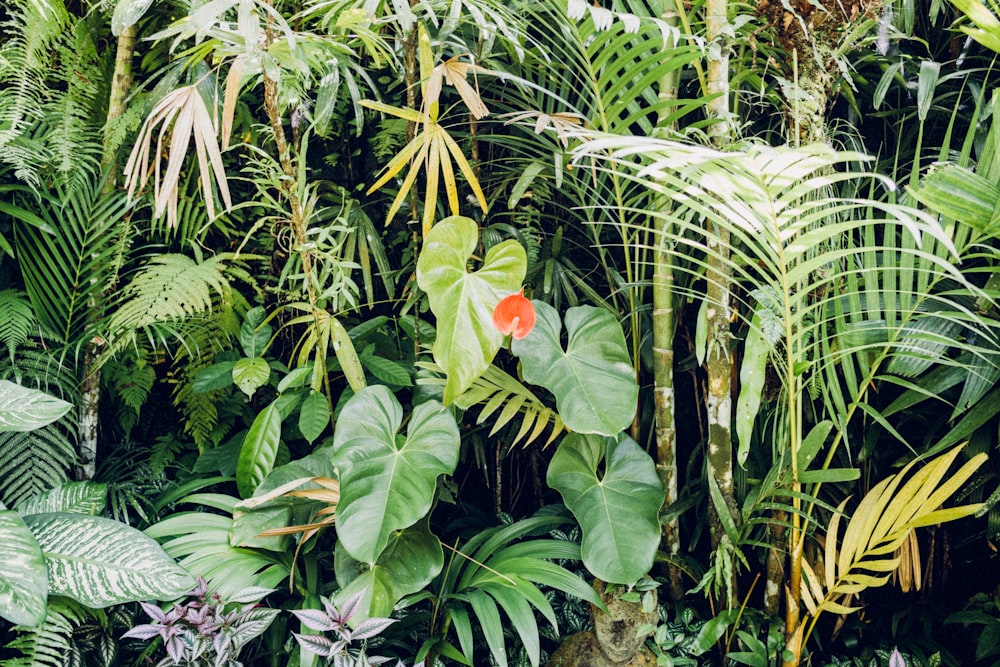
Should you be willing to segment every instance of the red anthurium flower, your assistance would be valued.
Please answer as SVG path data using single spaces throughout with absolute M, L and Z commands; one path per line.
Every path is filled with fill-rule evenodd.
M 534 307 L 529 299 L 525 298 L 523 286 L 519 293 L 509 295 L 500 301 L 493 312 L 493 321 L 496 328 L 505 334 L 512 334 L 514 339 L 522 339 L 530 333 L 536 323 L 536 315 Z

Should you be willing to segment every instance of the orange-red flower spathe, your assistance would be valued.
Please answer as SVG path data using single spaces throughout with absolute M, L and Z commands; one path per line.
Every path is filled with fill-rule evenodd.
M 500 301 L 493 312 L 493 321 L 496 328 L 505 334 L 512 334 L 514 339 L 522 339 L 530 333 L 536 323 L 536 315 L 534 307 L 530 300 L 524 297 L 522 288 L 518 293 L 509 295 Z

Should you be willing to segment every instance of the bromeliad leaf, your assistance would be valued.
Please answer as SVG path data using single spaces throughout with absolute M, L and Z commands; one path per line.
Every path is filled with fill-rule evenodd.
M 458 461 L 460 436 L 454 417 L 437 401 L 429 401 L 414 408 L 405 439 L 397 435 L 404 415 L 400 404 L 385 386 L 371 386 L 363 389 L 350 399 L 343 409 L 334 435 L 333 460 L 340 470 L 340 499 L 337 511 L 338 539 L 354 559 L 373 566 L 387 546 L 392 533 L 413 525 L 429 511 L 434 497 L 438 475 L 453 473 Z
M 535 328 L 526 338 L 512 341 L 512 351 L 521 359 L 525 381 L 545 387 L 555 395 L 559 413 L 568 429 L 580 433 L 616 434 L 628 427 L 636 411 L 638 388 L 621 328 L 613 314 L 606 310 L 588 306 L 570 307 L 565 317 L 569 340 L 564 351 L 561 340 L 561 325 L 558 313 L 552 306 L 540 301 L 534 301 L 537 317 Z
M 195 585 L 194 579 L 160 548 L 154 540 L 135 529 L 115 521 L 98 517 L 64 513 L 31 514 L 23 519 L 35 537 L 48 565 L 49 593 L 70 597 L 90 607 L 103 607 L 123 602 L 156 599 L 170 600 L 183 595 Z
M 566 504 L 576 517 L 583 531 L 582 558 L 588 569 L 597 577 L 610 583 L 632 584 L 651 569 L 659 541 L 658 512 L 664 497 L 664 491 L 652 459 L 632 440 L 624 435 L 614 438 L 572 433 L 563 440 L 552 459 L 547 474 L 547 483 L 561 494 Z M 603 475 L 598 474 L 603 465 Z
M 484 373 L 502 344 L 503 334 L 492 325 L 493 312 L 502 297 L 519 289 L 526 273 L 527 259 L 523 247 L 512 239 L 490 247 L 480 269 L 469 273 L 467 266 L 478 244 L 479 232 L 476 223 L 469 218 L 456 216 L 441 221 L 429 233 L 417 264 L 417 278 L 420 288 L 427 292 L 432 310 L 437 318 L 437 335 L 433 349 L 434 360 L 448 376 L 444 390 L 444 401 L 446 405 L 471 386 L 475 379 Z

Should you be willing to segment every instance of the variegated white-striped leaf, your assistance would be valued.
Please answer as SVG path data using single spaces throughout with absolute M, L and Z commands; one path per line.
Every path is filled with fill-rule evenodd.
M 26 516 L 24 521 L 33 532 L 47 564 L 50 593 L 71 597 L 88 606 L 97 607 L 137 600 L 170 600 L 181 596 L 194 587 L 195 580 L 161 549 L 156 541 L 133 528 L 115 521 L 99 517 L 65 513 L 49 513 Z
M 70 403 L 37 390 L 25 387 L 6 380 L 0 380 L 0 432 L 19 431 L 31 431 L 45 426 L 66 414 L 73 407 Z
M 45 619 L 47 592 L 46 567 L 39 547 L 30 531 L 18 514 L 10 510 L 1 510 L 0 515 L 0 582 L 0 616 L 18 625 L 37 626 Z
M 45 513 L 58 512 L 68 512 L 93 515 L 100 513 L 105 508 L 107 487 L 104 483 L 85 482 L 67 482 L 45 492 L 31 497 L 16 505 L 14 509 L 23 516 Z

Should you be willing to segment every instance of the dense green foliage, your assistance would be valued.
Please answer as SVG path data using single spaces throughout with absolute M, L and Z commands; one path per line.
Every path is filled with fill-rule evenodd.
M 0 9 L 0 562 L 0 665 L 361 664 L 376 654 L 409 664 L 541 664 L 608 596 L 641 606 L 648 653 L 662 664 L 993 664 L 999 618 L 993 544 L 1000 534 L 1000 270 L 1000 107 L 992 58 L 1000 51 L 1000 18 L 976 0 L 894 0 L 862 4 L 543 0 L 13 0 Z

